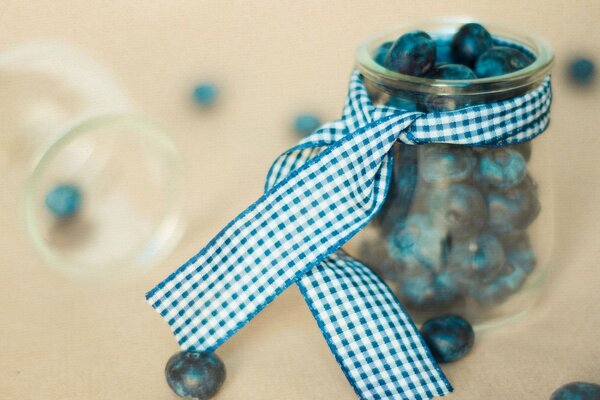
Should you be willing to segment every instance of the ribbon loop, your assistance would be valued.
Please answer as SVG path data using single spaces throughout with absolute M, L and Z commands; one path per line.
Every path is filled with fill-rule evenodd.
M 383 282 L 367 267 L 337 250 L 371 220 L 383 205 L 390 183 L 394 142 L 400 141 L 406 144 L 451 143 L 472 146 L 500 146 L 527 141 L 544 131 L 547 125 L 551 99 L 550 78 L 528 94 L 516 98 L 444 113 L 409 112 L 372 104 L 359 72 L 353 73 L 342 119 L 324 126 L 278 158 L 271 167 L 263 195 L 230 223 L 197 254 L 148 293 L 146 299 L 170 325 L 180 345 L 187 350 L 214 350 L 247 323 L 289 285 L 297 283 L 333 353 L 348 379 L 361 399 L 426 399 L 447 393 L 452 389 L 405 311 Z

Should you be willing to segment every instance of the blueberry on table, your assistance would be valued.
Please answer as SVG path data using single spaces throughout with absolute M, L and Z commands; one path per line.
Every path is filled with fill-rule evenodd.
M 574 59 L 570 62 L 568 72 L 569 72 L 569 76 L 574 83 L 581 85 L 585 85 L 590 83 L 593 81 L 595 74 L 595 68 L 594 64 L 590 59 L 581 57 Z
M 442 261 L 444 233 L 436 227 L 428 216 L 420 213 L 416 213 L 409 216 L 398 224 L 392 232 L 388 235 L 387 240 L 388 253 L 392 259 L 398 262 L 402 267 L 403 272 L 408 273 L 415 273 L 421 271 L 432 271 L 438 268 Z
M 491 192 L 486 195 L 488 214 L 488 226 L 491 231 L 504 234 L 512 232 L 521 231 L 528 227 L 538 217 L 541 207 L 537 195 L 537 186 L 531 177 L 527 176 L 521 184 L 505 192 Z
M 314 114 L 310 113 L 303 113 L 296 116 L 294 120 L 293 127 L 295 132 L 301 135 L 308 135 L 310 134 L 321 126 L 321 121 L 319 117 Z
M 82 195 L 79 187 L 73 184 L 61 184 L 56 186 L 49 192 L 47 194 L 45 198 L 45 203 L 49 211 L 57 218 L 66 218 L 74 216 L 80 209 L 82 200 Z
M 470 175 L 476 165 L 477 160 L 472 150 L 466 147 L 454 145 L 442 144 L 431 144 L 421 147 L 421 153 L 419 169 L 422 179 L 428 183 L 441 183 L 458 182 L 466 180 Z
M 168 384 L 171 388 L 178 396 L 198 399 L 203 400 L 210 399 L 220 388 L 225 380 L 226 374 L 224 363 L 213 353 L 192 351 L 182 351 L 173 355 L 167 363 L 165 370 L 166 379 Z
M 462 26 L 453 37 L 451 47 L 452 57 L 455 62 L 469 66 L 473 66 L 479 57 L 485 52 L 493 46 L 493 42 L 492 37 L 488 31 L 481 25 L 477 23 L 469 23 Z
M 415 76 L 423 76 L 433 67 L 436 57 L 436 48 L 435 43 L 431 37 L 426 33 L 422 31 L 413 31 L 400 36 L 393 44 L 384 60 L 384 67 L 399 73 Z
M 526 67 L 534 61 L 526 54 L 516 49 L 505 46 L 497 46 L 489 49 L 478 58 L 475 64 L 474 71 L 477 76 L 481 78 L 485 78 L 499 76 L 514 72 Z
M 519 184 L 525 178 L 527 171 L 527 163 L 523 156 L 518 151 L 507 148 L 501 148 L 490 150 L 482 153 L 480 157 L 479 162 L 474 174 L 476 181 L 483 187 L 490 189 L 503 190 L 507 190 Z
M 430 213 L 435 221 L 440 224 L 453 239 L 460 239 L 467 238 L 478 233 L 484 227 L 487 217 L 487 211 L 484 197 L 479 190 L 472 186 L 465 184 L 452 184 L 447 187 L 436 189 L 431 192 L 427 200 L 427 204 Z
M 592 383 L 580 382 L 572 382 L 559 388 L 551 395 L 550 400 L 600 400 L 600 385 Z
M 461 282 L 468 284 L 489 282 L 495 278 L 500 272 L 505 263 L 505 255 L 501 242 L 493 235 L 488 233 L 484 233 L 480 235 L 463 241 L 454 242 L 448 256 L 448 270 L 454 272 Z
M 429 320 L 424 323 L 421 329 L 421 333 L 432 354 L 438 362 L 443 363 L 455 361 L 465 356 L 473 347 L 475 335 L 473 329 L 469 323 L 459 316 L 453 315 L 444 315 Z
M 204 82 L 199 84 L 194 87 L 193 94 L 193 98 L 196 103 L 202 106 L 209 106 L 214 104 L 216 100 L 218 95 L 218 91 L 217 86 L 213 83 L 208 82 Z
M 460 80 L 477 79 L 477 77 L 473 71 L 468 67 L 464 65 L 458 64 L 443 64 L 441 65 L 437 65 L 428 73 L 427 77 L 430 78 L 444 80 Z
M 376 63 L 382 66 L 384 66 L 384 61 L 387 54 L 392 46 L 394 42 L 390 41 L 386 42 L 385 42 L 378 47 L 375 52 L 374 59 Z

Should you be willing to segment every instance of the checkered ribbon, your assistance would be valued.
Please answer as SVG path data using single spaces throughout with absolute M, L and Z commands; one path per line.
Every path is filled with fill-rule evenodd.
M 383 204 L 390 182 L 393 144 L 398 140 L 407 144 L 442 142 L 473 146 L 501 146 L 527 141 L 541 133 L 547 127 L 551 96 L 549 77 L 536 89 L 520 97 L 443 113 L 408 112 L 372 104 L 358 72 L 353 72 L 346 105 L 341 119 L 325 125 L 276 160 L 269 173 L 264 194 L 231 222 L 202 250 L 147 294 L 147 300 L 169 324 L 182 347 L 189 350 L 212 351 L 229 338 L 291 284 L 296 282 L 339 365 L 361 399 L 428 399 L 448 393 L 452 388 L 428 350 L 416 328 L 405 311 L 384 283 L 367 267 L 338 249 L 373 218 Z

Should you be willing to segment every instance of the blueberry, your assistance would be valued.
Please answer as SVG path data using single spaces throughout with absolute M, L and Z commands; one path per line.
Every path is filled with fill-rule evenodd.
M 448 270 L 457 274 L 459 280 L 468 285 L 475 283 L 483 283 L 488 282 L 494 279 L 503 268 L 505 261 L 505 256 L 503 248 L 500 242 L 494 235 L 488 233 L 484 233 L 476 237 L 463 241 L 453 242 L 448 259 Z
M 474 69 L 475 73 L 478 77 L 483 78 L 498 76 L 508 74 L 524 68 L 534 61 L 526 54 L 514 48 L 503 46 L 497 46 L 488 50 L 477 59 Z
M 493 46 L 493 42 L 492 37 L 488 31 L 481 25 L 476 23 L 469 23 L 462 26 L 453 37 L 451 47 L 452 57 L 455 62 L 469 66 L 473 66 L 478 58 L 485 52 Z
M 423 76 L 433 67 L 436 56 L 436 48 L 435 43 L 427 33 L 420 31 L 413 31 L 403 35 L 396 40 L 384 60 L 384 66 L 389 69 L 404 74 L 418 76 Z
M 386 101 L 386 106 L 392 107 L 406 111 L 418 111 L 417 103 L 413 101 L 397 97 L 391 96 L 387 102 Z
M 600 385 L 592 383 L 580 382 L 572 382 L 565 385 L 556 390 L 551 396 L 550 400 L 600 400 Z
M 310 113 L 303 113 L 296 116 L 294 120 L 293 127 L 296 133 L 303 135 L 309 135 L 321 126 L 321 121 L 317 115 Z
M 403 276 L 398 287 L 396 294 L 403 304 L 416 310 L 421 311 L 431 311 L 450 306 L 459 297 L 458 286 L 451 275 L 446 272 L 442 272 L 436 275 L 427 274 Z
M 430 78 L 444 80 L 460 80 L 477 79 L 477 77 L 473 71 L 465 65 L 457 64 L 444 64 L 440 65 L 436 65 L 428 74 L 427 77 Z
M 420 168 L 420 174 L 424 181 L 430 183 L 439 183 L 458 182 L 466 180 L 471 174 L 475 166 L 477 161 L 474 154 L 471 149 L 462 146 L 442 144 L 431 144 L 421 147 Z
M 490 189 L 507 190 L 519 184 L 525 178 L 527 171 L 527 163 L 523 156 L 518 151 L 506 148 L 498 148 L 500 149 L 489 150 L 481 154 L 474 176 L 476 181 L 483 187 Z
M 541 209 L 539 201 L 537 198 L 537 188 L 533 179 L 527 176 L 520 185 L 503 193 L 493 192 L 487 194 L 486 197 L 488 208 L 488 226 L 491 231 L 498 233 L 507 233 L 524 230 L 535 220 Z
M 56 186 L 49 192 L 47 194 L 45 198 L 45 203 L 50 212 L 57 218 L 67 218 L 75 215 L 80 210 L 82 199 L 82 195 L 79 187 L 73 184 L 61 184 Z
M 408 214 L 409 210 L 413 204 L 413 199 L 417 188 L 418 178 L 418 147 L 413 145 L 409 145 L 398 143 L 394 146 L 394 163 L 393 167 L 392 180 L 385 203 L 381 210 L 377 215 L 376 220 L 380 225 L 386 235 L 393 227 L 396 221 L 404 220 Z
M 517 151 L 521 154 L 525 161 L 529 161 L 530 160 L 532 151 L 530 142 L 526 142 L 522 143 L 508 146 L 507 148 L 510 149 Z
M 465 356 L 473 347 L 475 335 L 473 329 L 469 323 L 461 317 L 454 315 L 444 315 L 429 320 L 424 323 L 421 329 L 422 336 L 427 344 L 436 360 L 441 363 L 445 363 L 455 361 Z
M 401 264 L 404 273 L 411 274 L 435 270 L 439 268 L 442 260 L 444 240 L 442 233 L 432 222 L 430 218 L 423 214 L 416 213 L 409 216 L 398 224 L 392 232 L 388 235 L 387 242 L 388 252 L 391 258 L 395 260 Z
M 593 62 L 589 59 L 581 57 L 574 59 L 570 62 L 568 71 L 570 79 L 575 83 L 580 85 L 584 85 L 588 84 L 592 82 L 595 76 L 595 66 Z
M 527 234 L 521 232 L 519 240 L 513 239 L 511 243 L 508 243 L 504 245 L 506 260 L 512 265 L 519 265 L 525 272 L 529 273 L 533 271 L 537 260 L 528 238 Z
M 452 63 L 451 48 L 451 38 L 447 37 L 439 37 L 434 39 L 436 47 L 436 63 L 441 64 Z
M 457 239 L 466 238 L 476 234 L 482 229 L 486 222 L 487 216 L 486 204 L 483 196 L 477 189 L 469 185 L 463 184 L 453 184 L 445 188 L 440 188 L 432 191 L 427 200 L 427 204 L 434 220 L 447 230 L 451 237 Z
M 481 305 L 485 307 L 489 307 L 503 302 L 519 289 L 523 284 L 528 274 L 522 265 L 518 264 L 514 264 L 507 262 L 498 276 L 493 281 L 477 286 L 469 287 L 469 295 Z
M 221 388 L 226 376 L 226 371 L 223 362 L 213 353 L 190 351 L 182 351 L 173 355 L 166 364 L 165 373 L 167 382 L 173 391 L 180 397 L 189 397 L 201 400 L 209 399 Z
M 393 44 L 392 40 L 387 42 L 385 42 L 378 47 L 375 52 L 374 59 L 376 63 L 382 66 L 384 66 L 384 61 L 386 56 Z
M 217 86 L 213 83 L 207 82 L 196 85 L 193 91 L 193 98 L 196 103 L 203 106 L 209 106 L 215 103 L 218 95 L 218 91 Z

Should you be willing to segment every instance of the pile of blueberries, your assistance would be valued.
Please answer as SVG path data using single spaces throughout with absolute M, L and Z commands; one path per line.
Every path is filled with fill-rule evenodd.
M 469 23 L 462 26 L 454 36 L 434 38 L 422 31 L 413 31 L 400 36 L 396 41 L 385 42 L 375 51 L 374 58 L 376 62 L 387 69 L 404 74 L 419 77 L 442 80 L 469 80 L 494 77 L 508 74 L 526 67 L 534 61 L 534 56 L 520 49 L 506 45 L 500 45 L 482 25 L 475 23 Z M 465 98 L 457 99 L 450 96 L 440 96 L 432 95 L 422 99 L 416 99 L 404 93 L 401 98 L 397 97 L 386 99 L 387 105 L 412 111 L 417 110 L 427 112 L 448 111 L 469 105 Z

